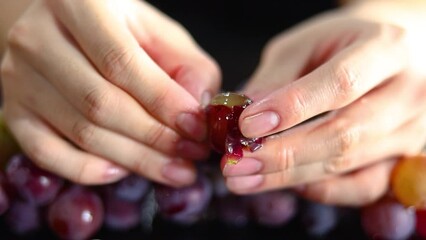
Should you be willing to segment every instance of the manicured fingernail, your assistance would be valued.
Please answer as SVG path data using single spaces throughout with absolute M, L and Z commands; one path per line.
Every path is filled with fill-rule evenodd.
M 162 169 L 162 173 L 165 178 L 169 180 L 172 184 L 177 185 L 184 185 L 189 184 L 195 181 L 196 177 L 195 172 L 182 164 L 181 164 L 174 162 L 170 162 Z
M 228 188 L 234 191 L 245 191 L 252 190 L 259 186 L 263 181 L 265 176 L 261 175 L 254 175 L 250 176 L 247 176 L 231 177 L 226 180 Z
M 204 91 L 201 96 L 200 103 L 202 108 L 205 108 L 210 102 L 212 98 L 212 94 L 208 91 Z
M 238 176 L 249 175 L 257 173 L 261 170 L 263 166 L 262 162 L 252 158 L 243 158 L 236 163 L 238 164 L 225 164 L 224 168 L 223 169 L 223 175 L 226 177 L 231 177 Z
M 112 182 L 119 180 L 123 178 L 129 174 L 127 170 L 123 168 L 116 165 L 111 165 L 109 166 L 108 166 L 104 174 L 105 181 Z
M 206 138 L 207 130 L 205 124 L 199 116 L 198 118 L 195 114 L 191 113 L 182 113 L 178 115 L 176 125 L 190 137 L 197 141 L 202 141 Z
M 266 111 L 244 118 L 240 127 L 243 134 L 248 137 L 258 137 L 263 136 L 267 134 L 279 125 L 280 119 L 279 115 L 277 113 L 270 111 Z
M 208 157 L 209 153 L 209 149 L 207 146 L 188 140 L 182 140 L 177 143 L 176 149 L 177 153 L 180 157 L 188 159 L 197 160 L 205 159 Z

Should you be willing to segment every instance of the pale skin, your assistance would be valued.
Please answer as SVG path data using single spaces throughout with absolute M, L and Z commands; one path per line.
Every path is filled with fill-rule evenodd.
M 424 65 L 426 53 L 426 1 L 360 1 L 360 3 L 318 16 L 274 38 L 265 48 L 260 65 L 242 91 L 255 101 L 243 111 L 239 122 L 243 135 L 250 137 L 267 136 L 263 148 L 253 153 L 247 152 L 241 162 L 235 165 L 227 165 L 224 169 L 228 187 L 236 193 L 244 194 L 282 188 L 293 187 L 307 198 L 326 203 L 357 206 L 372 202 L 387 192 L 389 184 L 389 178 L 395 159 L 399 156 L 419 153 L 426 140 L 426 69 Z M 326 111 L 326 115 L 303 124 L 297 125 Z
M 192 182 L 196 174 L 191 160 L 206 157 L 207 149 L 204 143 L 205 128 L 200 106 L 220 88 L 220 74 L 217 65 L 195 42 L 181 26 L 146 3 L 134 0 L 61 0 L 34 0 L 29 7 L 19 7 L 0 30 L 8 33 L 6 49 L 2 64 L 2 81 L 4 97 L 4 114 L 9 127 L 25 152 L 40 166 L 70 180 L 85 184 L 101 184 L 116 181 L 132 170 L 154 181 L 181 187 Z M 305 197 L 327 203 L 347 205 L 361 205 L 373 201 L 385 193 L 395 156 L 419 152 L 426 139 L 426 108 L 421 104 L 426 98 L 425 73 L 421 66 L 426 55 L 424 29 L 426 18 L 425 3 L 421 1 L 401 6 L 397 2 L 384 1 L 377 4 L 362 4 L 316 17 L 274 38 L 266 47 L 260 64 L 243 91 L 256 102 L 241 115 L 240 126 L 245 136 L 268 136 L 261 151 L 245 154 L 245 158 L 236 165 L 225 167 L 224 172 L 228 186 L 234 193 L 245 194 L 281 188 L 294 187 Z M 273 111 L 277 116 L 264 120 L 260 126 L 252 116 L 266 116 Z M 322 112 L 331 112 L 322 118 L 291 128 Z M 277 125 L 267 130 L 265 121 Z
M 220 74 L 217 64 L 196 43 L 180 25 L 143 1 L 90 0 L 80 1 L 34 0 L 8 30 L 6 51 L 3 58 L 1 71 L 4 99 L 4 116 L 11 131 L 23 149 L 37 165 L 75 182 L 86 184 L 100 184 L 116 181 L 132 171 L 157 182 L 179 187 L 193 182 L 196 175 L 192 160 L 205 158 L 210 151 L 204 141 L 206 129 L 201 103 L 218 91 L 220 84 Z M 11 4 L 17 1 L 7 1 Z

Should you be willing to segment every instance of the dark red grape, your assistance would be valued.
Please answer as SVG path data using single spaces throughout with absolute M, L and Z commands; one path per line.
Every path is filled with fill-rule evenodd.
M 420 209 L 416 211 L 416 228 L 417 234 L 421 237 L 426 239 L 426 209 Z
M 7 195 L 6 188 L 6 180 L 4 175 L 3 172 L 0 171 L 0 215 L 2 215 L 9 207 L 9 196 Z
M 396 240 L 407 239 L 414 233 L 415 227 L 415 213 L 413 209 L 405 208 L 404 206 L 392 199 L 385 198 L 363 208 L 361 215 L 362 226 L 367 234 L 373 238 L 388 240 Z
M 301 223 L 305 231 L 311 236 L 320 237 L 325 235 L 336 227 L 338 219 L 338 214 L 337 210 L 335 206 L 312 202 L 306 202 L 301 209 L 300 217 Z
M 60 194 L 54 202 L 49 205 L 48 212 L 48 222 L 51 229 L 62 239 L 78 240 L 83 239 L 87 239 L 100 229 L 101 226 L 104 219 L 104 209 L 100 198 L 96 193 L 85 187 L 77 185 L 74 185 Z
M 163 185 L 155 185 L 155 198 L 158 205 L 158 211 L 164 218 L 182 224 L 192 224 L 200 218 L 208 206 L 212 196 L 213 189 L 210 180 L 204 174 L 199 174 L 196 182 L 192 185 L 180 188 L 175 188 Z
M 106 227 L 116 230 L 128 230 L 133 228 L 137 226 L 140 220 L 141 214 L 141 206 L 140 202 L 136 201 L 130 201 L 124 200 L 115 196 L 111 196 L 104 197 L 105 215 L 105 223 Z
M 8 226 L 13 233 L 20 235 L 24 235 L 32 233 L 40 229 L 41 225 L 41 220 L 40 211 L 37 206 L 25 201 L 21 200 L 16 200 L 11 203 L 10 209 L 6 212 L 5 217 L 5 221 Z
M 288 223 L 295 215 L 297 211 L 297 199 L 294 193 L 283 191 L 271 191 L 250 196 L 249 202 L 251 211 L 253 215 L 254 220 L 258 223 L 265 226 L 271 227 L 275 227 L 282 226 Z
M 247 138 L 243 136 L 239 128 L 239 118 L 243 110 L 253 102 L 246 96 L 239 94 L 227 92 L 219 94 L 214 97 L 206 108 L 207 122 L 209 129 L 209 140 L 213 149 L 220 153 L 224 153 L 228 156 L 228 161 L 237 161 L 243 156 L 243 149 L 247 149 L 251 151 L 254 151 L 261 147 L 262 142 L 262 138 Z
M 141 200 L 145 196 L 149 190 L 150 186 L 150 182 L 145 178 L 141 176 L 133 174 L 113 184 L 108 186 L 109 190 L 113 192 L 117 197 L 123 200 L 132 201 L 136 202 Z
M 24 154 L 18 154 L 13 156 L 8 163 L 6 170 L 6 174 L 8 182 L 19 194 L 22 198 L 29 202 L 39 206 L 48 204 L 50 202 L 54 199 L 61 188 L 63 184 L 63 179 L 53 174 L 43 170 L 34 165 Z
M 243 227 L 247 225 L 250 219 L 250 214 L 246 198 L 247 197 L 230 194 L 228 195 L 217 199 L 217 216 L 219 220 L 231 226 L 236 227 Z

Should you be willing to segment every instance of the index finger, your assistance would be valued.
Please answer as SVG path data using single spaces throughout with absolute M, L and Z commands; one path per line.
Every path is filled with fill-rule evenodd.
M 143 49 L 127 27 L 122 16 L 117 15 L 117 11 L 112 10 L 116 7 L 128 7 L 123 4 L 114 5 L 118 1 L 105 1 L 90 0 L 86 1 L 49 1 L 58 17 L 102 75 L 111 82 L 126 91 L 134 98 L 148 111 L 161 122 L 185 136 L 197 140 L 204 139 L 206 132 L 198 101 L 181 86 L 167 75 L 150 57 Z
M 257 137 L 269 135 L 289 128 L 321 113 L 341 108 L 347 105 L 392 76 L 400 72 L 407 65 L 407 54 L 404 47 L 402 30 L 391 25 L 380 25 L 376 31 L 361 38 L 310 73 L 286 86 L 276 90 L 261 100 L 247 107 L 240 116 L 240 127 L 243 134 L 247 137 Z

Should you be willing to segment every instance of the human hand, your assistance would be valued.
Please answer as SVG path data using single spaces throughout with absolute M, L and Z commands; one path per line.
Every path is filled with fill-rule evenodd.
M 305 184 L 302 191 L 311 198 L 331 203 L 358 205 L 373 200 L 386 191 L 392 160 L 383 161 L 399 155 L 417 153 L 426 141 L 426 107 L 422 104 L 426 99 L 426 75 L 424 65 L 426 53 L 426 35 L 422 29 L 426 22 L 425 8 L 400 6 L 396 3 L 387 5 L 388 0 L 376 5 L 367 1 L 362 4 L 318 16 L 276 37 L 265 49 L 258 69 L 242 91 L 255 101 L 244 110 L 240 118 L 240 127 L 243 134 L 248 137 L 266 136 L 263 148 L 253 153 L 246 152 L 243 159 L 236 165 L 226 165 L 223 170 L 229 188 L 236 193 L 250 193 Z M 329 113 L 307 122 L 308 119 L 323 113 Z M 355 183 L 360 186 L 348 195 Z M 317 193 L 309 188 L 319 189 L 326 193 Z M 368 192 L 355 195 L 363 189 Z M 348 175 L 343 174 L 358 170 Z
M 39 166 L 78 183 L 95 184 L 111 182 L 122 178 L 128 170 L 133 171 L 157 182 L 178 186 L 191 183 L 195 178 L 194 168 L 188 160 L 207 157 L 209 148 L 202 143 L 206 133 L 200 101 L 217 91 L 220 84 L 218 67 L 211 58 L 201 50 L 182 27 L 143 1 L 131 0 L 92 0 L 78 1 L 36 0 L 9 31 L 8 48 L 2 63 L 2 79 L 4 99 L 4 116 L 11 131 L 26 154 Z

